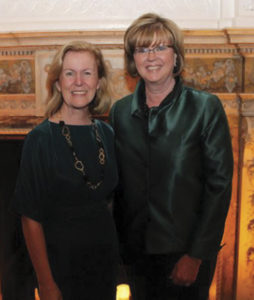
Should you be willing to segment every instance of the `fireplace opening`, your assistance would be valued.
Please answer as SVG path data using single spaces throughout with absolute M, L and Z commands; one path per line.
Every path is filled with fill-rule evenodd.
M 20 162 L 23 139 L 1 139 L 0 142 L 0 219 L 0 272 L 1 290 L 2 298 L 10 300 L 19 299 L 34 300 L 34 287 L 35 283 L 33 271 L 25 246 L 21 230 L 20 219 L 8 209 L 14 190 Z

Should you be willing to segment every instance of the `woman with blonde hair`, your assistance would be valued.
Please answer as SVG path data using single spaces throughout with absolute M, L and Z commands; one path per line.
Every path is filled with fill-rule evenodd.
M 49 69 L 47 82 L 48 94 L 48 105 L 46 111 L 46 119 L 29 133 L 25 141 L 22 155 L 22 159 L 12 207 L 21 216 L 24 235 L 29 253 L 36 273 L 41 300 L 81 300 L 102 299 L 111 300 L 115 299 L 116 285 L 116 274 L 118 255 L 118 248 L 115 228 L 109 208 L 109 198 L 117 183 L 118 179 L 116 164 L 114 155 L 113 132 L 111 127 L 104 122 L 94 118 L 94 114 L 98 115 L 108 110 L 109 100 L 109 94 L 107 72 L 104 60 L 101 51 L 90 43 L 73 41 L 65 45 L 58 50 Z

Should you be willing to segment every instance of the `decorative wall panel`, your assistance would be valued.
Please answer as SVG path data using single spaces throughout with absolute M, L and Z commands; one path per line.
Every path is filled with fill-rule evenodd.
M 11 51 L 4 51 L 0 57 L 0 117 L 7 114 L 12 116 L 19 115 L 35 115 L 35 71 L 34 60 L 32 55 L 22 55 L 15 53 Z
M 232 194 L 230 206 L 226 221 L 225 229 L 222 242 L 223 247 L 218 255 L 216 273 L 215 279 L 213 284 L 216 286 L 216 290 L 215 297 L 209 300 L 230 300 L 234 299 L 235 271 L 236 261 L 235 263 L 236 255 L 236 247 L 235 247 L 237 239 L 236 235 L 237 229 L 238 198 L 238 184 L 239 176 L 238 172 L 239 166 L 239 134 L 240 112 L 240 100 L 238 94 L 217 94 L 222 102 L 227 115 L 232 139 L 232 143 L 234 160 L 234 170 L 232 186 Z M 212 292 L 214 287 L 210 288 Z M 240 298 L 239 300 L 245 300 Z
M 46 86 L 47 71 L 54 55 L 56 50 L 54 49 L 50 49 L 46 50 L 37 50 L 35 55 L 36 75 L 36 107 L 35 116 L 43 116 L 45 108 L 47 95 Z
M 239 218 L 239 241 L 238 245 L 239 249 L 238 271 L 237 278 L 237 299 L 242 300 L 250 300 L 254 299 L 254 288 L 253 290 L 254 282 L 254 94 L 241 94 L 242 102 L 242 113 L 243 117 L 242 124 L 241 142 L 242 148 L 242 170 L 240 186 L 241 186 L 241 206 Z
M 254 45 L 252 44 L 242 44 L 244 45 L 239 45 L 240 51 L 244 58 L 245 62 L 243 72 L 244 79 L 243 86 L 243 91 L 246 93 L 254 93 Z
M 186 46 L 186 63 L 183 75 L 185 82 L 189 85 L 199 89 L 214 92 L 227 93 L 240 92 L 242 88 L 242 58 L 235 46 L 227 45 L 208 45 L 203 46 L 203 45 Z

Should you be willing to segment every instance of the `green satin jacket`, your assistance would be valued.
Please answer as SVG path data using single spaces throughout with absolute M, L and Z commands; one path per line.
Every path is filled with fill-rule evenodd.
M 146 111 L 144 107 L 145 95 L 143 80 L 139 82 L 134 93 L 125 97 L 114 104 L 110 113 L 110 121 L 115 131 L 115 142 L 121 185 L 115 202 L 114 211 L 120 239 L 126 254 L 131 257 L 144 253 L 156 254 L 182 252 L 201 259 L 208 259 L 214 256 L 219 249 L 231 196 L 231 187 L 233 168 L 233 160 L 231 139 L 226 116 L 220 100 L 214 95 L 187 87 L 178 79 L 174 89 L 162 102 L 159 107 L 153 107 Z

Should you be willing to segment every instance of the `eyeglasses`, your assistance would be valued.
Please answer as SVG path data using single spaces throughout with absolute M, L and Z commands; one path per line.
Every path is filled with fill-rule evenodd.
M 152 48 L 144 47 L 137 47 L 134 52 L 136 54 L 144 54 L 155 53 L 159 53 L 163 52 L 167 49 L 170 48 L 174 48 L 174 46 L 170 45 L 160 45 Z

